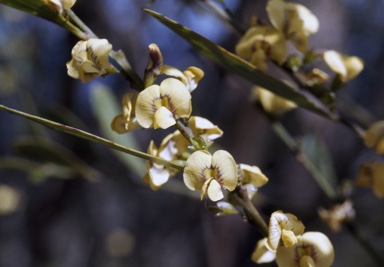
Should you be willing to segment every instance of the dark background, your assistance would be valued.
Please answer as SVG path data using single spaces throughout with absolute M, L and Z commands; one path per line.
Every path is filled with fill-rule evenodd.
M 39 174 L 23 170 L 25 163 L 12 170 L 3 162 L 0 172 L 0 183 L 13 187 L 20 198 L 16 211 L 0 215 L 0 267 L 49 266 L 149 266 L 207 266 L 211 267 L 252 266 L 250 256 L 256 243 L 261 237 L 256 229 L 243 222 L 240 216 L 216 217 L 204 207 L 210 203 L 200 201 L 183 187 L 180 173 L 164 189 L 154 192 L 140 182 L 144 171 L 144 160 L 137 161 L 139 173 L 113 152 L 102 146 L 51 130 L 5 112 L 0 112 L 0 156 L 5 159 L 12 156 L 43 165 L 57 157 L 40 148 L 45 144 L 64 158 L 81 159 L 82 165 L 98 173 L 98 181 L 92 182 L 75 172 L 68 176 L 55 169 L 52 176 L 43 168 Z M 204 70 L 205 76 L 193 94 L 193 114 L 208 118 L 223 129 L 225 135 L 216 142 L 234 156 L 237 162 L 258 165 L 271 181 L 259 191 L 257 204 L 265 218 L 278 209 L 296 214 L 303 222 L 307 231 L 321 231 L 328 235 L 334 245 L 336 256 L 334 266 L 375 266 L 360 244 L 345 230 L 334 234 L 318 219 L 317 211 L 320 206 L 326 207 L 329 203 L 307 172 L 296 161 L 293 155 L 271 131 L 270 124 L 251 104 L 249 99 L 251 84 L 219 67 L 213 62 L 193 50 L 186 42 L 140 9 L 146 6 L 173 19 L 232 51 L 240 36 L 200 1 L 160 0 L 154 2 L 133 0 L 78 0 L 73 10 L 101 38 L 107 38 L 116 50 L 123 49 L 133 67 L 141 74 L 147 62 L 147 45 L 157 43 L 163 54 L 165 64 L 174 66 L 182 70 L 193 65 Z M 119 77 L 99 78 L 92 82 L 84 84 L 67 76 L 65 64 L 70 60 L 71 49 L 78 40 L 64 30 L 46 21 L 0 5 L 0 104 L 71 125 L 104 136 L 112 133 L 106 126 L 116 114 L 108 103 L 95 103 L 94 94 L 99 83 L 109 86 L 118 100 L 129 89 L 129 84 Z M 383 62 L 384 1 L 334 0 L 300 1 L 312 10 L 320 21 L 320 31 L 309 39 L 311 46 L 321 49 L 332 49 L 361 57 L 366 63 L 363 73 L 339 93 L 341 99 L 359 103 L 367 112 L 362 111 L 352 104 L 353 108 L 366 124 L 384 117 Z M 331 154 L 339 182 L 355 180 L 360 163 L 376 157 L 351 130 L 300 109 L 284 115 L 282 122 L 294 136 L 315 135 L 323 140 Z M 375 249 L 380 253 L 384 252 L 384 202 L 375 197 L 370 189 L 358 188 L 353 191 L 352 199 L 356 209 L 357 221 Z M 254 13 L 265 21 L 265 1 L 247 1 L 231 0 L 225 1 L 239 24 L 245 29 Z M 140 130 L 120 137 L 135 139 L 136 145 L 144 152 L 152 138 L 158 144 L 167 132 L 148 130 Z

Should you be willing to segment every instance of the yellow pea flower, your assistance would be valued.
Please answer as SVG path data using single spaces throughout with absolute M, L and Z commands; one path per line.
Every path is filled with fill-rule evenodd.
M 87 82 L 97 77 L 106 75 L 109 73 L 115 73 L 118 71 L 108 62 L 108 56 L 112 49 L 112 45 L 105 39 L 98 39 L 92 38 L 86 41 L 80 41 L 73 47 L 72 52 L 72 59 L 67 64 L 68 75 L 75 79 L 79 79 L 83 82 Z
M 240 176 L 240 181 L 241 183 L 247 191 L 248 196 L 251 200 L 253 198 L 259 188 L 266 184 L 268 181 L 268 179 L 261 171 L 257 166 L 252 166 L 245 164 L 239 164 Z
M 308 36 L 318 31 L 319 25 L 318 19 L 316 17 L 309 9 L 302 5 L 293 3 L 285 2 L 282 0 L 269 0 L 267 4 L 267 12 L 270 20 L 273 26 L 277 29 L 283 32 L 286 38 L 292 41 L 293 45 L 301 52 L 304 53 L 307 51 L 308 43 Z
M 189 142 L 183 137 L 179 131 L 175 131 L 175 132 L 166 136 L 161 143 L 159 147 L 156 146 L 153 141 L 151 141 L 147 152 L 151 155 L 156 156 L 169 161 L 173 161 L 182 160 L 186 152 L 187 154 Z M 154 163 L 148 160 L 146 164 L 147 172 L 144 178 L 144 182 L 150 185 L 152 190 L 157 190 L 164 184 L 172 177 L 176 175 L 178 171 L 172 168 L 159 164 Z
M 246 59 L 249 58 L 250 62 L 257 68 L 263 71 L 267 71 L 267 60 L 271 59 L 275 61 L 280 65 L 284 63 L 287 57 L 287 51 L 286 46 L 285 39 L 281 31 L 275 29 L 269 26 L 252 26 L 239 41 L 235 49 L 236 54 L 241 57 Z
M 384 198 L 384 163 L 376 161 L 374 161 L 367 163 L 363 164 L 360 168 L 358 177 L 356 181 L 356 184 L 360 186 L 365 186 L 372 187 L 374 192 L 376 196 L 380 198 Z
M 330 267 L 334 260 L 334 250 L 332 245 L 328 237 L 323 234 L 319 232 L 307 232 L 302 235 L 297 237 L 297 242 L 293 246 L 287 247 L 281 246 L 277 248 L 276 255 L 276 262 L 279 267 L 296 267 L 300 266 L 323 267 Z
M 282 245 L 286 247 L 291 246 L 297 242 L 297 236 L 302 234 L 304 231 L 304 226 L 301 221 L 297 219 L 297 217 L 292 214 L 288 213 L 284 213 L 281 211 L 275 211 L 271 216 L 269 223 L 269 227 L 268 238 L 266 246 L 272 251 L 276 252 L 277 248 Z
M 139 124 L 144 128 L 160 128 L 165 129 L 175 124 L 177 119 L 182 118 L 188 118 L 191 114 L 192 110 L 191 99 L 191 95 L 184 84 L 178 80 L 173 78 L 169 78 L 162 81 L 160 85 L 152 85 L 141 92 L 139 94 L 137 99 L 135 112 Z
M 186 185 L 190 190 L 201 190 L 201 200 L 206 193 L 212 201 L 221 200 L 224 196 L 222 190 L 224 186 L 227 190 L 232 191 L 236 188 L 238 181 L 238 176 L 236 163 L 232 156 L 227 151 L 219 150 L 212 155 L 206 151 L 195 151 L 188 159 L 185 166 L 183 178 Z
M 161 73 L 170 76 L 177 78 L 184 83 L 189 92 L 191 92 L 195 89 L 197 88 L 198 83 L 204 76 L 204 72 L 199 68 L 192 66 L 188 68 L 184 71 L 183 72 L 179 70 L 178 69 L 167 65 L 163 65 L 162 68 Z
M 323 58 L 325 62 L 333 71 L 339 75 L 342 82 L 345 83 L 353 79 L 363 70 L 364 66 L 364 62 L 359 57 L 353 56 L 346 56 L 339 53 L 333 50 L 330 50 L 323 53 Z
M 365 132 L 363 137 L 364 139 L 364 143 L 365 143 L 367 147 L 373 148 L 378 154 L 384 154 L 384 121 L 382 120 L 383 121 L 378 121 L 372 124 Z
M 137 93 L 132 99 L 132 95 L 131 93 L 127 93 L 123 96 L 122 101 L 122 114 L 118 115 L 112 120 L 111 125 L 112 130 L 120 134 L 128 132 L 136 129 L 140 126 L 135 116 L 135 104 L 137 96 Z
M 189 120 L 189 126 L 194 136 L 199 136 L 203 138 L 207 146 L 210 146 L 213 142 L 213 140 L 217 139 L 223 135 L 223 131 L 217 126 L 208 120 L 202 117 L 196 116 L 192 116 Z
M 267 112 L 273 115 L 278 117 L 291 110 L 297 107 L 296 103 L 293 102 L 277 95 L 261 87 L 256 86 L 253 90 L 253 94 L 252 98 L 253 98 L 260 103 L 263 109 Z

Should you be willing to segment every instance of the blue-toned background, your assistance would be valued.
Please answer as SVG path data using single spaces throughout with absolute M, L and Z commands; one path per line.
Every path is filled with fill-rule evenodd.
M 253 266 L 250 256 L 261 235 L 238 216 L 218 218 L 206 210 L 208 203 L 200 201 L 184 189 L 180 173 L 166 188 L 154 192 L 140 182 L 144 171 L 144 160 L 135 161 L 134 167 L 105 147 L 48 129 L 0 110 L 0 183 L 16 190 L 19 200 L 16 211 L 0 215 L 0 267 L 32 267 L 133 266 L 147 267 L 160 266 L 203 266 L 212 267 Z M 258 165 L 270 179 L 269 183 L 259 191 L 257 205 L 265 216 L 279 209 L 296 214 L 304 223 L 307 231 L 322 231 L 329 236 L 335 247 L 336 257 L 334 266 L 375 266 L 369 256 L 346 230 L 334 234 L 318 219 L 317 211 L 320 206 L 326 207 L 328 202 L 309 175 L 296 161 L 293 155 L 271 131 L 269 122 L 252 106 L 250 99 L 251 84 L 219 67 L 212 61 L 194 51 L 191 46 L 141 9 L 148 7 L 173 19 L 232 51 L 240 37 L 233 29 L 222 21 L 200 0 L 160 0 L 154 1 L 124 0 L 78 0 L 73 9 L 100 38 L 108 38 L 115 50 L 123 49 L 135 70 L 142 75 L 147 62 L 147 45 L 155 42 L 162 51 L 165 64 L 174 66 L 182 70 L 193 65 L 204 70 L 205 76 L 193 94 L 193 113 L 207 118 L 224 130 L 224 136 L 216 142 L 234 155 L 237 162 Z M 129 90 L 129 84 L 119 77 L 99 78 L 85 85 L 67 76 L 65 63 L 71 59 L 71 50 L 77 40 L 63 29 L 39 18 L 0 5 L 0 104 L 74 126 L 102 136 L 114 135 L 107 125 L 117 113 L 109 99 L 94 96 L 101 84 L 107 86 L 116 98 L 118 110 L 121 96 Z M 316 14 L 320 22 L 320 31 L 310 39 L 311 46 L 321 49 L 332 49 L 361 57 L 366 65 L 363 73 L 338 94 L 354 108 L 339 107 L 347 114 L 354 111 L 367 123 L 383 118 L 384 26 L 383 1 L 325 0 L 321 1 L 300 1 Z M 284 116 L 282 121 L 292 134 L 299 137 L 307 133 L 317 135 L 324 141 L 331 153 L 339 181 L 354 181 L 360 163 L 375 157 L 349 129 L 302 110 L 296 110 Z M 373 195 L 371 189 L 357 189 L 352 196 L 357 214 L 357 220 L 377 251 L 384 252 L 384 203 Z M 226 4 L 240 25 L 246 28 L 253 14 L 266 21 L 265 1 L 225 0 Z M 59 151 L 63 162 L 80 161 L 86 172 L 97 172 L 98 181 L 89 181 L 77 173 L 66 173 L 67 169 L 58 169 L 46 162 L 58 162 L 49 150 Z M 144 152 L 152 138 L 158 144 L 168 132 L 140 131 L 117 137 L 123 142 L 133 141 Z M 26 160 L 11 169 L 8 161 L 9 157 Z M 32 161 L 42 168 L 27 168 Z M 356 102 L 364 107 L 365 113 L 352 103 Z M 5 198 L 0 195 L 0 207 Z

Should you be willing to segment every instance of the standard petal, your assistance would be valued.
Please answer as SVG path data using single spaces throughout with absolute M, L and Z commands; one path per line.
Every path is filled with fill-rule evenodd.
M 183 117 L 190 117 L 192 110 L 191 99 L 191 95 L 184 84 L 180 81 L 176 79 L 172 78 L 168 78 L 163 81 L 160 85 L 160 93 L 161 97 L 168 97 L 168 103 L 169 107 L 167 107 L 173 114 L 176 119 Z
M 337 52 L 333 50 L 329 50 L 329 51 L 324 52 L 323 57 L 325 62 L 335 73 L 339 74 L 342 78 L 342 80 L 345 80 L 347 76 L 347 70 L 343 62 L 343 60 L 340 54 Z
M 211 166 L 212 156 L 208 152 L 200 151 L 196 151 L 190 156 L 186 162 L 186 167 L 185 165 L 183 177 L 185 185 L 191 190 L 201 190 L 205 181 L 213 177 L 207 177 L 207 173 L 206 170 L 210 170 Z
M 284 1 L 280 0 L 269 0 L 266 7 L 267 13 L 272 25 L 277 29 L 281 30 L 282 32 L 284 29 L 285 19 L 285 5 Z
M 112 49 L 112 45 L 105 39 L 89 39 L 87 43 L 87 47 L 91 50 L 89 52 L 91 53 L 90 57 L 92 60 L 94 62 L 99 66 L 104 69 L 108 69 L 110 64 L 109 65 L 108 56 Z
M 217 171 L 217 175 L 216 179 L 222 186 L 226 187 L 229 191 L 233 191 L 236 187 L 238 182 L 238 177 L 237 166 L 235 161 L 231 154 L 226 151 L 222 150 L 218 150 L 213 154 L 212 159 L 212 167 L 216 169 Z
M 153 85 L 140 92 L 139 94 L 136 101 L 135 110 L 136 117 L 138 121 L 139 124 L 144 128 L 149 128 L 153 125 L 154 115 L 158 108 L 157 106 L 156 108 L 155 100 L 160 99 L 160 87 L 157 85 Z

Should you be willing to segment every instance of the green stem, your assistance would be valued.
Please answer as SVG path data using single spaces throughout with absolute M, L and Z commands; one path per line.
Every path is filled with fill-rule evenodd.
M 91 38 L 98 38 L 96 34 L 77 16 L 71 9 L 70 9 L 66 11 L 66 12 L 72 22 L 76 25 L 83 31 L 85 32 L 85 34 L 82 38 L 78 37 L 83 40 L 87 40 Z
M 263 236 L 267 237 L 268 235 L 268 227 L 265 221 L 262 217 L 249 198 L 247 194 L 247 191 L 241 187 L 238 187 L 232 194 L 233 196 L 236 200 L 242 207 L 248 219 L 248 222 L 253 225 L 261 232 Z
M 275 133 L 294 154 L 295 154 L 297 159 L 307 171 L 311 174 L 315 181 L 325 194 L 330 201 L 335 201 L 340 198 L 337 192 L 328 182 L 328 179 L 321 173 L 315 165 L 305 153 L 301 150 L 300 146 L 297 142 L 289 133 L 282 124 L 278 121 L 272 121 L 272 128 Z
M 28 114 L 5 106 L 0 105 L 0 109 L 4 110 L 10 113 L 23 117 L 41 124 L 58 131 L 64 132 L 75 136 L 95 142 L 100 143 L 113 149 L 127 153 L 144 159 L 149 160 L 155 163 L 163 165 L 182 171 L 184 168 L 177 164 L 170 162 L 159 157 L 156 157 L 143 152 L 128 148 L 119 144 L 115 143 L 111 141 L 76 128 L 71 127 L 67 125 L 62 124 L 39 117 Z

